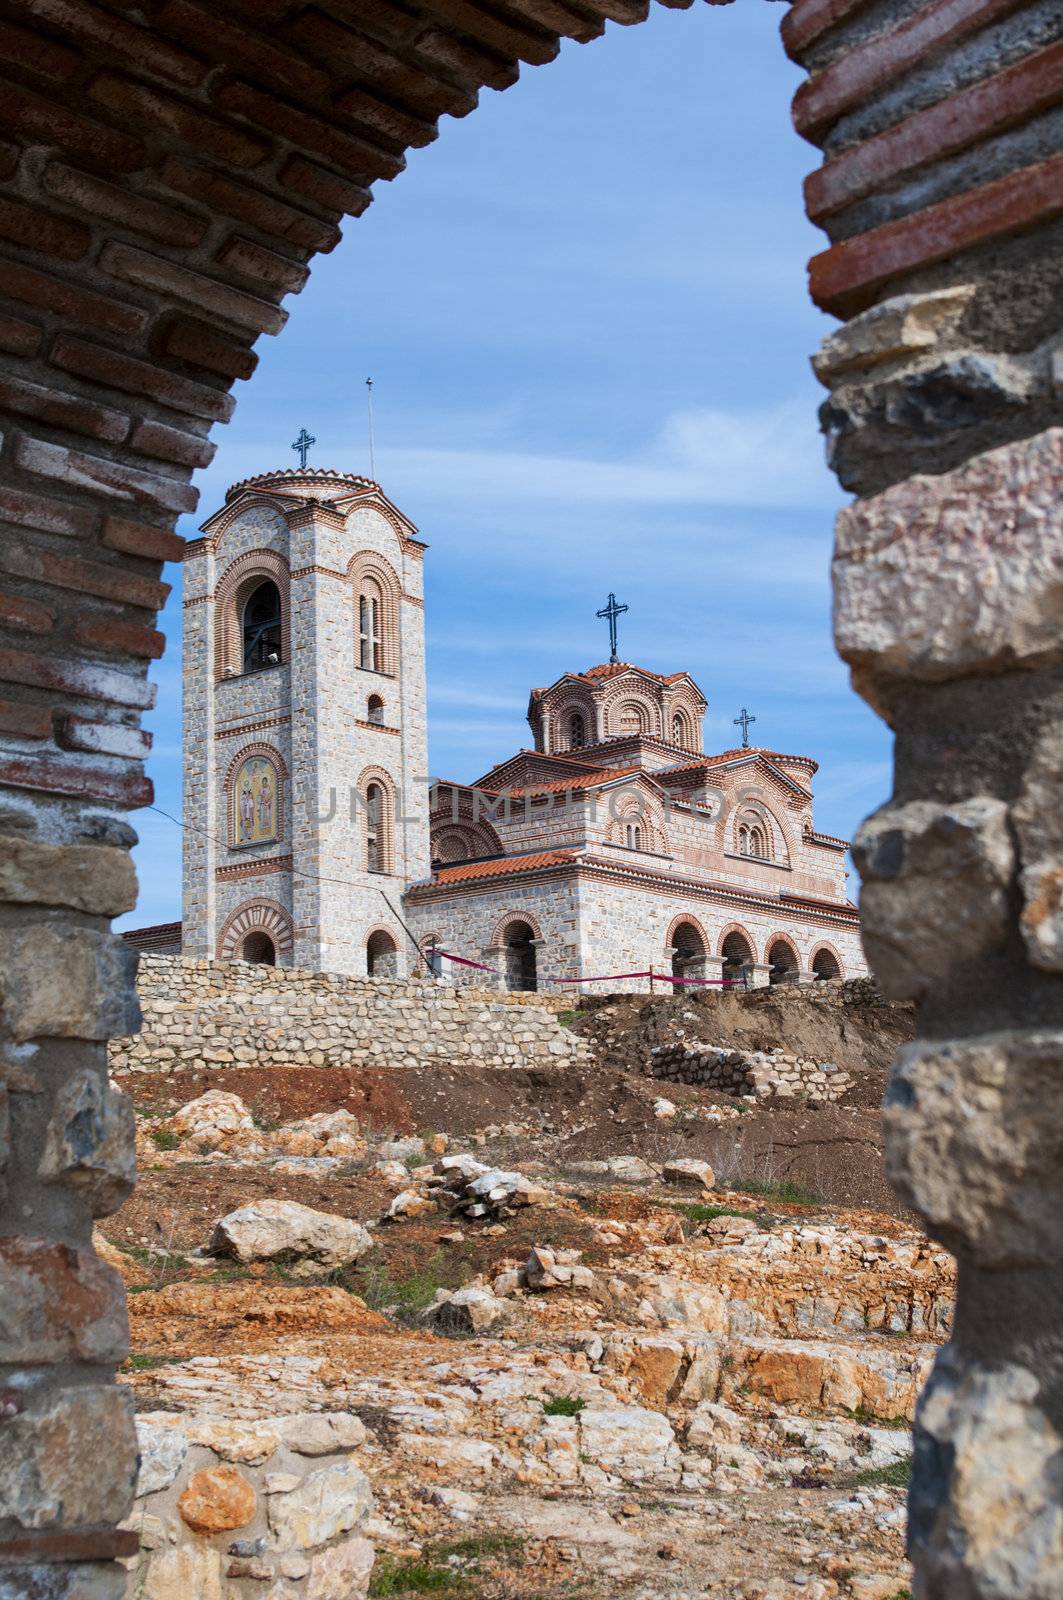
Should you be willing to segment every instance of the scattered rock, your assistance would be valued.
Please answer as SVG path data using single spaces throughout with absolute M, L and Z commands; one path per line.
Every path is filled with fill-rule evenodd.
M 715 1185 L 715 1174 L 708 1162 L 693 1158 L 675 1158 L 665 1163 L 662 1169 L 662 1176 L 667 1183 L 686 1185 L 695 1185 L 709 1190 Z
M 212 1254 L 233 1257 L 243 1263 L 264 1260 L 283 1260 L 295 1262 L 294 1272 L 308 1272 L 320 1268 L 337 1268 L 356 1260 L 372 1248 L 372 1238 L 362 1225 L 344 1217 L 318 1211 L 291 1201 L 265 1199 L 241 1207 L 215 1223 L 209 1247 Z

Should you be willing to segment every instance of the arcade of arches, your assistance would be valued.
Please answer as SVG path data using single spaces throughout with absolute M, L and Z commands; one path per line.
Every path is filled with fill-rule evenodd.
M 646 14 L 647 0 L 410 0 L 403 5 L 275 0 L 129 6 L 72 1 L 19 7 L 19 49 L 5 56 L 0 214 L 0 513 L 6 524 L 0 609 L 0 754 L 6 1091 L 16 1135 L 0 1217 L 0 1272 L 7 1276 L 3 1387 L 23 1410 L 3 1436 L 8 1478 L 32 1486 L 45 1416 L 67 1426 L 47 1496 L 28 1487 L 0 1530 L 5 1592 L 115 1600 L 136 1535 L 124 1530 L 136 1460 L 132 1425 L 112 1379 L 125 1350 L 120 1285 L 92 1257 L 91 1220 L 114 1204 L 125 1157 L 84 1147 L 75 1173 L 45 1177 L 39 1159 L 59 1095 L 81 1074 L 104 1096 L 102 1041 L 137 1026 L 130 953 L 105 927 L 136 900 L 125 813 L 151 799 L 139 716 L 153 704 L 147 665 L 162 652 L 160 563 L 182 557 L 174 519 L 197 503 L 187 479 L 215 453 L 207 432 L 232 414 L 231 384 L 255 371 L 255 339 L 284 327 L 280 298 L 304 285 L 309 257 L 336 244 L 341 216 L 364 211 L 372 183 L 401 171 L 404 146 L 431 141 L 437 122 L 557 55 L 560 25 L 581 42 Z M 854 499 L 838 517 L 834 574 L 836 642 L 858 690 L 896 731 L 897 796 L 857 837 L 864 943 L 881 986 L 918 1002 L 924 1038 L 899 1066 L 885 1112 L 893 1181 L 960 1261 L 956 1338 L 939 1359 L 918 1416 L 910 1525 L 917 1600 L 1055 1600 L 1060 1591 L 1058 1455 L 1063 1399 L 1063 1166 L 1057 1158 L 1063 1023 L 1060 659 L 1058 301 L 1061 174 L 1057 117 L 1060 10 L 1037 0 L 797 0 L 782 14 L 783 43 L 808 74 L 794 98 L 795 125 L 824 155 L 805 187 L 809 215 L 828 235 L 810 270 L 814 302 L 842 321 L 816 355 L 832 466 Z M 387 619 L 367 617 L 367 650 L 387 650 Z

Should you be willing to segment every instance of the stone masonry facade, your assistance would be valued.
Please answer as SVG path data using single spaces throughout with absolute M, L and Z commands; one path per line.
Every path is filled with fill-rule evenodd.
M 402 887 L 427 869 L 427 761 L 424 656 L 423 545 L 412 526 L 368 479 L 306 468 L 264 474 L 236 485 L 185 552 L 184 637 L 184 902 L 181 949 L 190 956 L 264 959 L 305 968 L 365 974 L 370 938 L 382 947 L 384 976 L 406 971 L 408 940 L 399 921 Z M 246 662 L 248 616 L 264 583 L 279 605 L 279 626 L 267 634 L 275 660 Z M 256 791 L 266 775 L 269 827 L 258 827 L 253 799 L 245 828 L 240 796 L 254 767 Z M 374 789 L 380 815 L 369 820 Z
M 256 339 L 284 328 L 283 296 L 303 288 L 313 254 L 335 246 L 343 214 L 357 216 L 445 116 L 471 113 L 483 88 L 503 89 L 562 47 L 647 16 L 650 0 L 413 0 L 385 3 L 200 0 L 38 0 L 7 9 L 0 103 L 0 567 L 0 961 L 3 971 L 0 1107 L 0 1391 L 0 1600 L 119 1600 L 138 1538 L 127 1526 L 138 1461 L 130 1409 L 113 1376 L 128 1347 L 122 1285 L 91 1249 L 92 1219 L 117 1208 L 133 1181 L 133 1127 L 106 1090 L 106 1039 L 136 1031 L 135 956 L 108 927 L 135 903 L 127 812 L 149 801 L 148 664 L 160 654 L 161 562 L 182 558 L 174 520 L 197 505 L 190 473 L 213 457 L 210 427 L 233 414 L 232 384 L 254 373 Z M 959 1259 L 956 1329 L 919 1404 L 909 1526 L 915 1600 L 1057 1600 L 1061 1589 L 1059 1458 L 1063 1443 L 1063 1163 L 1061 1159 L 1063 760 L 1060 324 L 1063 169 L 1058 111 L 1062 15 L 1050 0 L 796 0 L 780 14 L 783 46 L 806 74 L 794 98 L 794 125 L 823 155 L 804 185 L 807 211 L 827 237 L 809 267 L 812 300 L 839 322 L 816 357 L 829 459 L 854 501 L 839 515 L 834 582 L 836 640 L 857 688 L 896 732 L 893 797 L 856 840 L 866 958 L 885 990 L 918 1001 L 920 1039 L 898 1062 L 886 1112 L 890 1171 L 901 1194 Z
M 162 1073 L 223 1066 L 321 1066 L 407 1068 L 472 1064 L 498 1068 L 556 1066 L 586 1061 L 588 1052 L 581 1038 L 559 1024 L 554 1010 L 530 996 L 505 996 L 450 987 L 430 980 L 387 981 L 257 965 L 163 956 L 141 956 L 137 987 L 143 1019 L 140 1032 L 110 1041 L 109 1059 L 111 1071 Z
M 713 755 L 702 752 L 706 698 L 685 671 L 664 677 L 625 662 L 609 662 L 532 691 L 528 715 L 536 745 L 497 765 L 471 786 L 439 782 L 433 788 L 431 822 L 432 879 L 407 891 L 407 919 L 422 949 L 435 945 L 490 968 L 500 987 L 561 985 L 607 978 L 611 989 L 637 991 L 653 987 L 648 972 L 693 983 L 796 983 L 867 974 L 856 907 L 846 896 L 845 841 L 816 830 L 813 813 L 814 759 L 748 746 Z M 521 961 L 512 954 L 519 941 L 526 952 Z

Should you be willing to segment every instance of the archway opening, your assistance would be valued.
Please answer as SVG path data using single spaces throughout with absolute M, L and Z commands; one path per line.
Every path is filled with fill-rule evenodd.
M 272 939 L 262 930 L 254 930 L 246 936 L 241 946 L 240 959 L 244 962 L 274 966 L 277 964 L 276 948 Z
M 722 976 L 724 980 L 734 983 L 743 981 L 748 982 L 751 977 L 754 960 L 752 948 L 746 937 L 741 932 L 733 931 L 725 937 L 721 953 L 723 958 Z
M 367 706 L 367 720 L 375 725 L 384 725 L 384 702 L 380 696 L 375 694 L 368 697 Z
M 398 976 L 398 948 L 395 939 L 384 930 L 378 930 L 369 936 L 366 946 L 367 974 L 372 977 L 381 977 L 394 978 Z
M 700 978 L 705 976 L 705 959 L 707 954 L 704 939 L 695 925 L 689 922 L 683 922 L 678 925 L 673 934 L 672 959 L 671 966 L 672 976 L 678 978 Z
M 505 934 L 505 976 L 507 989 L 514 992 L 538 990 L 537 955 L 533 930 L 526 922 L 518 921 L 508 925 Z
M 798 983 L 799 973 L 798 960 L 791 946 L 784 940 L 775 940 L 768 953 L 769 973 L 769 985 Z
M 242 620 L 242 669 L 246 674 L 281 664 L 282 623 L 281 599 L 278 587 L 272 580 L 265 580 L 254 589 L 245 603 Z
M 816 981 L 827 981 L 841 977 L 841 969 L 839 961 L 831 951 L 823 949 L 818 951 L 813 961 L 812 966 Z

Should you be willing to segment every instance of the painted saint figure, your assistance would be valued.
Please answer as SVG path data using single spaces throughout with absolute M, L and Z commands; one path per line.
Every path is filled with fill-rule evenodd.
M 254 804 L 250 777 L 245 770 L 239 796 L 239 839 L 241 843 L 250 842 L 252 838 L 254 825 Z
M 271 838 L 274 832 L 273 813 L 273 791 L 270 782 L 268 767 L 263 773 L 258 796 L 258 837 L 263 838 Z

